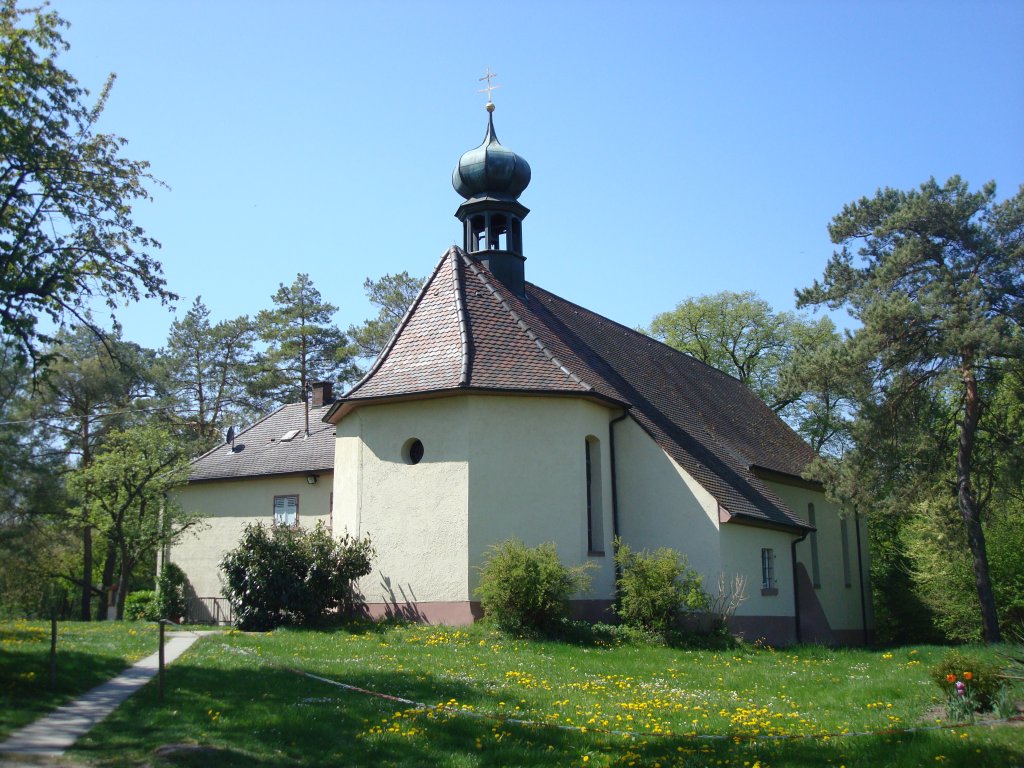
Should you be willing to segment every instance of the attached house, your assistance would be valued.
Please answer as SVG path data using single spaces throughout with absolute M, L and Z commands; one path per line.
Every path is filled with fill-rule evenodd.
M 205 523 L 173 546 L 167 556 L 184 570 L 189 580 L 189 619 L 196 621 L 229 621 L 231 609 L 222 594 L 223 583 L 218 565 L 224 554 L 236 546 L 247 523 L 256 523 L 315 526 L 319 521 L 332 530 L 334 427 L 320 421 L 331 405 L 331 385 L 322 383 L 314 385 L 312 401 L 309 406 L 309 434 L 305 434 L 306 404 L 295 403 L 282 406 L 226 442 L 193 460 L 188 484 L 177 492 L 177 501 L 186 511 L 201 513 Z
M 321 394 L 314 407 L 324 422 L 306 438 L 282 439 L 302 405 L 287 406 L 240 435 L 244 450 L 223 446 L 199 458 L 182 499 L 194 509 L 209 510 L 211 527 L 175 547 L 171 557 L 185 569 L 199 598 L 220 594 L 212 563 L 235 542 L 244 520 L 270 520 L 294 500 L 300 521 L 328 520 L 336 533 L 370 534 L 378 552 L 373 572 L 359 584 L 371 614 L 406 616 L 429 622 L 467 623 L 481 616 L 474 592 L 489 547 L 514 536 L 531 545 L 552 541 L 566 564 L 592 562 L 592 590 L 574 601 L 577 614 L 608 620 L 614 594 L 613 538 L 618 535 L 635 550 L 671 547 L 684 554 L 711 587 L 740 575 L 746 583 L 745 600 L 732 620 L 733 631 L 774 642 L 864 643 L 870 631 L 866 536 L 859 519 L 843 515 L 803 473 L 814 454 L 799 436 L 739 381 L 689 356 L 526 281 L 522 223 L 529 211 L 517 200 L 530 181 L 530 166 L 496 139 L 491 104 L 485 140 L 460 158 L 452 182 L 464 200 L 455 214 L 463 226 L 463 245 L 445 251 L 386 347 L 362 380 L 332 403 Z M 334 444 L 333 464 L 324 461 L 321 445 Z

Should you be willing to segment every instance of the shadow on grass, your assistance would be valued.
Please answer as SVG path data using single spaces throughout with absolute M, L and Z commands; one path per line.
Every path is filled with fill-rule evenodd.
M 115 654 L 102 654 L 91 650 L 87 652 L 58 650 L 56 684 L 52 690 L 49 685 L 49 648 L 45 652 L 35 650 L 25 653 L 3 652 L 0 656 L 0 740 L 4 739 L 13 731 L 27 724 L 64 703 L 123 672 L 131 663 L 126 657 Z
M 563 620 L 544 630 L 523 630 L 516 632 L 493 628 L 512 638 L 544 643 L 548 642 L 580 647 L 610 647 L 621 644 L 651 644 L 681 650 L 707 650 L 718 651 L 737 648 L 742 645 L 726 633 L 707 633 L 688 631 L 680 629 L 662 633 L 649 632 L 619 624 L 597 623 L 575 620 Z
M 220 644 L 205 643 L 196 655 L 185 656 L 168 669 L 165 700 L 160 701 L 152 682 L 79 743 L 72 754 L 103 766 L 163 765 L 274 768 L 289 766 L 534 766 L 567 765 L 634 765 L 738 766 L 760 762 L 777 766 L 861 765 L 882 766 L 929 765 L 990 767 L 1024 764 L 1021 729 L 1004 729 L 993 742 L 983 745 L 977 729 L 966 740 L 949 731 L 839 739 L 767 742 L 706 741 L 692 738 L 651 736 L 634 739 L 607 733 L 518 725 L 499 718 L 414 710 L 406 703 L 346 690 L 232 651 Z M 430 705 L 453 700 L 478 712 L 501 712 L 508 693 L 474 681 L 396 670 L 355 669 L 345 673 L 343 682 Z M 158 750 L 169 745 L 183 745 L 160 756 Z
M 246 659 L 220 659 L 220 668 L 178 662 L 167 672 L 165 699 L 161 702 L 152 682 L 76 745 L 76 754 L 104 765 L 146 765 L 160 747 L 173 744 L 202 745 L 214 750 L 180 750 L 163 759 L 172 765 L 265 766 L 344 764 L 408 764 L 411 756 L 433 762 L 466 738 L 465 725 L 454 719 L 429 723 L 424 713 L 409 719 L 394 716 L 409 705 L 332 686 L 285 669 L 247 666 Z M 478 706 L 497 704 L 472 686 L 435 681 L 434 677 L 397 672 L 353 675 L 345 681 L 366 688 L 437 705 L 439 689 L 444 691 L 444 698 Z M 413 741 L 376 738 L 371 732 L 375 725 L 384 729 L 402 720 L 407 729 L 434 728 L 447 737 L 432 740 L 429 748 L 418 738 Z M 482 727 L 476 720 L 467 726 L 473 733 Z M 451 731 L 464 734 L 452 739 Z

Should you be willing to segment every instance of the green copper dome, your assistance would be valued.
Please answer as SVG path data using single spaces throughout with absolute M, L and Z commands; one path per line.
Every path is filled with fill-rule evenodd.
M 453 174 L 453 187 L 464 199 L 489 198 L 501 200 L 516 200 L 528 185 L 531 179 L 531 170 L 525 159 L 500 144 L 494 131 L 492 106 L 488 105 L 489 114 L 487 131 L 483 143 L 478 147 L 463 154 Z

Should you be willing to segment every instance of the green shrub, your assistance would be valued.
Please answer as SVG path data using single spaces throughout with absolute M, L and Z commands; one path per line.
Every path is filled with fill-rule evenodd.
M 152 590 L 139 590 L 128 594 L 125 598 L 124 615 L 125 620 L 140 620 L 155 621 L 160 618 L 157 603 L 156 592 Z
M 355 585 L 357 580 L 371 572 L 371 562 L 374 552 L 369 538 L 355 538 L 346 533 L 339 539 L 334 539 L 321 523 L 305 534 L 304 550 L 308 560 L 308 568 L 304 581 L 304 600 L 300 612 L 310 620 L 315 620 L 329 611 L 337 609 L 344 615 L 351 617 L 356 611 L 361 599 Z
M 488 557 L 481 569 L 480 583 L 474 594 L 479 597 L 486 618 L 503 629 L 514 631 L 550 629 L 555 623 L 567 616 L 569 599 L 574 593 L 588 590 L 591 582 L 587 573 L 591 564 L 569 568 L 559 561 L 555 544 L 549 542 L 530 549 L 519 539 L 511 539 L 490 547 Z
M 171 562 L 167 562 L 163 566 L 157 580 L 156 600 L 158 616 L 177 622 L 182 620 L 186 614 L 186 604 L 185 587 L 187 579 L 180 567 Z
M 926 499 L 910 506 L 899 540 L 911 566 L 912 587 L 916 595 L 933 613 L 935 625 L 949 641 L 969 643 L 979 642 L 983 639 L 981 616 L 978 605 L 973 561 L 955 496 L 944 495 L 937 500 Z M 1024 623 L 1024 558 L 1019 556 L 1024 547 L 1024 504 L 1010 502 L 992 504 L 983 526 L 992 585 L 1001 628 L 1006 632 Z
M 223 557 L 220 566 L 227 582 L 223 593 L 232 603 L 236 624 L 245 630 L 267 630 L 283 624 L 311 624 L 322 618 L 327 612 L 338 609 L 348 614 L 354 611 L 358 598 L 354 581 L 370 572 L 373 549 L 368 538 L 357 538 L 347 535 L 336 541 L 320 523 L 310 532 L 297 527 L 277 526 L 269 528 L 259 523 L 247 526 L 238 546 Z
M 976 702 L 979 709 L 986 710 L 991 708 L 996 696 L 1003 684 L 1000 674 L 1001 670 L 999 665 L 958 649 L 954 649 L 947 652 L 940 663 L 932 671 L 932 678 L 943 690 L 948 698 L 957 696 L 957 682 L 963 682 L 966 696 Z
M 702 586 L 702 577 L 689 567 L 686 557 L 669 548 L 661 548 L 652 553 L 647 551 L 635 552 L 620 540 L 616 540 L 615 561 L 620 574 L 617 584 L 618 597 L 615 611 L 622 621 L 629 626 L 649 632 L 665 633 L 677 628 L 683 616 L 689 612 L 706 610 L 709 606 L 709 599 Z

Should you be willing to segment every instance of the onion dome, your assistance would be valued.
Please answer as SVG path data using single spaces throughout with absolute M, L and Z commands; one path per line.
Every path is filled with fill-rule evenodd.
M 453 173 L 453 187 L 464 199 L 482 198 L 515 201 L 531 181 L 531 170 L 525 159 L 499 143 L 493 124 L 493 104 L 488 102 L 487 109 L 489 114 L 487 131 L 483 143 L 478 147 L 464 153 Z

